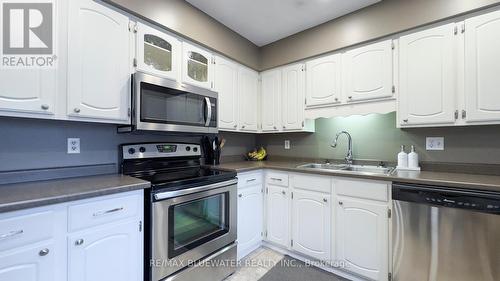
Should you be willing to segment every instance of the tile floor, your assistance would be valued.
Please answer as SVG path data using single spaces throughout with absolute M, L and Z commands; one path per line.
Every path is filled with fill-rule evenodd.
M 261 247 L 242 259 L 241 265 L 239 269 L 232 275 L 224 281 L 257 281 L 263 276 L 277 263 L 284 257 L 283 255 L 265 247 Z

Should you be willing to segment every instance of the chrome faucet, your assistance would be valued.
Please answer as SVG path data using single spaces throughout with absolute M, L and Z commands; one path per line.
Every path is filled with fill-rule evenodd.
M 350 165 L 353 163 L 352 146 L 352 138 L 350 134 L 346 131 L 342 131 L 338 133 L 335 138 L 331 145 L 334 148 L 338 147 L 337 146 L 338 138 L 343 134 L 347 135 L 348 139 L 348 149 L 347 154 L 345 158 L 346 164 Z

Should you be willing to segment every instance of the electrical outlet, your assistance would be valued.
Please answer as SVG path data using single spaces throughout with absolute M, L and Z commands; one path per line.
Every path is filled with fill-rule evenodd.
M 290 140 L 285 140 L 284 148 L 287 150 L 291 149 L 290 148 Z
M 67 141 L 67 153 L 70 154 L 79 154 L 80 152 L 80 138 L 68 138 Z
M 426 150 L 442 150 L 440 151 L 444 150 L 444 137 L 427 137 L 426 140 Z

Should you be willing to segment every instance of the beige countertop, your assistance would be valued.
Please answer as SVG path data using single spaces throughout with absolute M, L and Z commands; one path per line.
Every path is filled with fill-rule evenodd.
M 295 167 L 299 166 L 308 162 L 289 160 L 285 161 L 245 161 L 224 163 L 215 167 L 222 169 L 234 170 L 238 173 L 261 169 L 270 169 L 294 172 L 317 174 L 335 176 L 351 177 L 405 183 L 433 185 L 469 189 L 500 192 L 500 176 L 482 175 L 475 174 L 457 173 L 422 171 L 420 172 L 396 171 L 389 175 L 364 174 L 351 172 L 333 171 L 320 171 Z

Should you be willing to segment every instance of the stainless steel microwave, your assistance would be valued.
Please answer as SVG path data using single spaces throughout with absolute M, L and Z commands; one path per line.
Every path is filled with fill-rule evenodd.
M 142 131 L 156 131 L 173 132 L 196 133 L 218 133 L 218 94 L 212 91 L 194 86 L 183 84 L 167 79 L 147 74 L 141 72 L 137 72 L 133 75 L 132 84 L 132 105 L 131 126 L 123 126 L 118 129 L 119 132 L 125 132 L 133 130 Z

